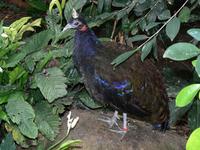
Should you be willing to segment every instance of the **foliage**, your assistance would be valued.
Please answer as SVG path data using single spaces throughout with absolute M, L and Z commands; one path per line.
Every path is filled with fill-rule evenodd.
M 35 80 L 37 85 L 44 96 L 50 103 L 54 101 L 56 99 L 60 97 L 62 97 L 66 95 L 67 93 L 66 89 L 65 82 L 67 82 L 67 80 L 64 76 L 64 74 L 60 69 L 56 68 L 49 68 L 51 69 L 46 69 L 44 73 L 39 73 L 35 75 Z
M 49 140 L 54 140 L 58 132 L 60 123 L 59 114 L 63 113 L 65 107 L 71 104 L 76 97 L 85 105 L 93 109 L 101 107 L 87 94 L 84 88 L 80 77 L 72 62 L 72 56 L 74 31 L 69 30 L 62 33 L 62 28 L 71 17 L 72 8 L 74 8 L 82 13 L 91 28 L 98 27 L 103 36 L 109 37 L 113 39 L 117 38 L 119 32 L 124 32 L 125 43 L 139 42 L 143 42 L 140 46 L 117 57 L 111 64 L 116 67 L 133 55 L 136 51 L 141 50 L 141 60 L 145 62 L 145 58 L 152 54 L 157 59 L 157 45 L 160 31 L 164 28 L 166 34 L 162 38 L 166 36 L 171 40 L 175 39 L 180 29 L 180 25 L 192 21 L 193 9 L 199 5 L 196 0 L 191 0 L 188 8 L 185 4 L 189 1 L 188 0 L 172 15 L 173 10 L 169 10 L 172 1 L 158 0 L 157 1 L 151 0 L 134 1 L 130 0 L 100 0 L 96 1 L 84 0 L 52 0 L 49 6 L 49 10 L 45 18 L 46 28 L 27 38 L 24 37 L 24 33 L 28 31 L 35 31 L 35 27 L 39 27 L 42 21 L 40 18 L 33 21 L 30 17 L 25 17 L 18 20 L 13 23 L 8 27 L 3 26 L 3 22 L 0 23 L 0 113 L 1 125 L 4 125 L 7 131 L 11 133 L 15 142 L 23 147 L 28 147 L 29 140 L 36 140 L 39 132 Z M 195 57 L 199 57 L 193 63 L 196 67 L 196 71 L 200 74 L 199 48 L 189 43 L 180 43 L 169 48 L 166 52 L 165 57 L 179 60 L 183 60 Z M 184 101 L 179 102 L 181 107 L 192 102 L 194 97 L 199 91 L 198 85 L 188 88 L 193 91 L 192 93 L 180 95 L 181 99 L 185 97 Z M 48 8 L 44 1 L 36 0 L 26 0 L 35 10 L 46 11 Z M 195 40 L 199 41 L 199 29 L 192 29 L 187 31 Z M 70 145 L 79 141 L 68 141 L 60 146 L 60 149 L 66 149 Z M 195 108 L 199 107 L 198 102 L 191 110 L 191 116 L 197 112 Z M 106 26 L 106 34 L 105 32 L 102 26 Z M 181 53 L 180 49 L 185 50 L 184 54 Z M 197 117 L 193 117 L 192 120 L 197 120 Z M 177 51 L 175 55 L 173 51 Z M 189 50 L 194 52 L 187 52 Z
M 55 137 L 58 133 L 59 128 L 58 128 L 60 124 L 60 120 L 58 116 L 54 114 L 53 113 L 52 109 L 48 103 L 46 102 L 38 102 L 34 107 L 36 118 L 35 116 L 35 121 L 37 125 L 40 132 L 48 138 L 48 139 L 53 141 Z
M 200 128 L 199 128 L 195 130 L 194 130 L 190 136 L 187 142 L 186 147 L 187 150 L 197 150 L 200 146 L 199 137 L 200 139 Z
M 7 134 L 4 139 L 3 139 L 1 144 L 0 145 L 0 150 L 16 150 L 16 146 L 13 139 L 11 134 Z
M 193 132 L 191 135 L 187 143 L 186 150 L 192 149 L 196 149 L 199 147 L 198 144 L 197 139 L 200 135 L 200 133 L 198 129 L 195 128 L 198 128 L 200 126 L 200 122 L 199 118 L 200 110 L 199 112 L 200 107 L 199 103 L 200 97 L 200 84 L 196 83 L 198 84 L 192 84 L 187 86 L 181 90 L 178 94 L 176 98 L 176 106 L 179 107 L 184 107 L 192 103 L 192 106 L 189 111 L 188 119 L 191 130 L 192 130 L 197 129 Z M 191 59 L 195 57 L 198 59 L 194 60 L 193 61 L 193 65 L 195 68 L 198 77 L 200 77 L 200 49 L 195 46 L 194 44 L 186 43 L 178 43 L 171 45 L 165 52 L 163 56 L 163 57 L 172 59 L 173 60 L 186 60 Z M 199 29 L 191 29 L 187 31 L 194 39 L 200 41 L 200 31 Z

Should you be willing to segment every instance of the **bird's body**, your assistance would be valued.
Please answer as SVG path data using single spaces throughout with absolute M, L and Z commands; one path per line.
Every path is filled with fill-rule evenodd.
M 140 54 L 138 53 L 119 66 L 115 70 L 110 62 L 114 59 L 119 55 L 131 49 L 132 48 L 112 42 L 105 42 L 103 43 L 99 42 L 92 30 L 88 29 L 83 31 L 77 29 L 75 36 L 75 47 L 74 51 L 73 58 L 75 65 L 78 69 L 83 78 L 85 86 L 92 97 L 96 100 L 103 103 L 129 114 L 133 117 L 137 119 L 146 121 L 155 124 L 161 124 L 167 121 L 169 115 L 168 104 L 168 100 L 164 86 L 162 80 L 161 75 L 151 60 L 145 60 L 143 63 L 140 58 Z

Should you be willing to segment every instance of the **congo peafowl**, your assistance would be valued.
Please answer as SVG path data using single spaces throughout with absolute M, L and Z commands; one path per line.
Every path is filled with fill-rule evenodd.
M 160 125 L 159 128 L 165 130 L 166 128 L 169 117 L 168 99 L 163 83 L 160 72 L 158 71 L 156 67 L 151 60 L 146 60 L 143 62 L 141 62 L 139 52 L 125 62 L 119 66 L 114 70 L 110 64 L 112 60 L 122 53 L 132 48 L 112 42 L 100 42 L 97 38 L 94 33 L 87 25 L 86 21 L 73 9 L 72 18 L 68 23 L 63 30 L 64 31 L 71 28 L 76 29 L 75 38 L 75 46 L 73 54 L 73 60 L 77 68 L 81 74 L 83 78 L 85 86 L 91 96 L 96 100 L 100 102 L 105 103 L 109 105 L 115 109 L 125 112 L 123 116 L 126 117 L 126 113 L 135 118 L 141 120 L 152 123 L 154 125 Z M 116 111 L 115 114 L 109 122 L 111 126 L 115 123 L 117 115 Z M 124 130 L 126 130 L 126 119 L 124 119 Z

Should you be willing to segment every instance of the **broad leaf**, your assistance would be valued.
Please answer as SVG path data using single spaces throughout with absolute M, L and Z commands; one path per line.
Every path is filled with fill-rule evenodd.
M 190 18 L 191 10 L 187 7 L 183 7 L 183 8 L 180 12 L 178 18 L 179 18 L 181 22 L 186 23 L 188 22 Z
M 200 135 L 200 128 L 198 128 L 194 131 L 193 131 L 188 140 L 186 146 L 186 150 L 198 150 L 200 146 L 200 141 L 199 143 Z
M 4 86 L 0 85 L 0 96 L 6 96 L 11 93 L 16 89 L 16 86 L 10 85 L 6 85 Z M 2 104 L 1 100 L 0 103 L 1 104 Z
M 11 134 L 7 134 L 4 139 L 3 139 L 1 144 L 0 145 L 0 150 L 16 150 L 16 146 L 13 139 Z
M 87 0 L 68 0 L 66 3 L 64 11 L 64 15 L 67 21 L 68 20 L 72 17 L 72 10 L 73 8 L 77 10 L 81 8 L 86 4 Z
M 33 52 L 38 51 L 42 49 L 47 46 L 49 42 L 53 37 L 53 32 L 49 30 L 45 30 L 45 31 L 40 32 L 36 34 L 29 38 L 26 44 L 21 48 L 20 52 L 16 53 L 10 57 L 9 58 L 6 63 L 6 67 L 13 67 L 17 65 L 20 61 L 24 59 L 25 56 Z
M 163 58 L 169 58 L 173 60 L 180 61 L 189 59 L 199 55 L 200 53 L 200 49 L 198 49 L 195 45 L 188 43 L 181 42 L 179 43 L 174 44 L 169 47 L 168 47 L 163 56 Z
M 65 76 L 64 78 L 64 73 L 58 68 L 50 68 L 45 70 L 44 73 L 39 73 L 35 75 L 35 79 L 36 83 L 43 95 L 50 103 L 54 101 L 56 99 L 60 97 L 62 97 L 66 95 L 67 94 L 65 82 L 66 84 L 67 80 Z
M 191 29 L 190 29 L 186 32 L 191 36 L 192 36 L 195 40 L 200 41 L 200 29 L 198 28 L 193 28 Z
M 180 20 L 176 17 L 175 17 L 167 24 L 166 28 L 166 32 L 167 36 L 171 39 L 172 42 L 178 33 L 180 28 Z
M 35 121 L 37 125 L 40 132 L 47 138 L 52 141 L 54 140 L 59 131 L 59 126 L 61 123 L 59 117 L 57 115 L 53 114 L 52 109 L 48 103 L 46 102 L 40 102 L 36 104 L 34 108 L 36 116 Z
M 18 125 L 19 128 L 22 133 L 23 134 L 28 137 L 33 139 L 37 137 L 38 133 L 38 130 L 34 122 L 33 121 L 35 117 L 34 111 L 31 106 L 30 104 L 23 100 L 14 99 L 10 99 L 8 102 L 8 104 L 6 106 L 6 110 L 11 120 Z M 13 107 L 14 106 L 16 107 Z
M 26 54 L 30 54 L 31 53 L 42 49 L 48 45 L 49 41 L 53 38 L 54 34 L 51 30 L 44 30 L 46 31 L 42 31 L 36 34 L 29 38 L 27 43 L 26 44 L 22 49 L 22 51 L 26 53 Z
M 19 66 L 18 65 L 15 69 L 14 67 L 14 70 L 10 72 L 9 73 L 9 83 L 12 84 L 17 80 L 23 76 L 26 72 L 23 67 Z
M 196 96 L 200 89 L 200 84 L 192 84 L 188 86 L 187 86 L 181 90 L 178 94 L 176 98 L 176 106 L 181 107 L 183 107 L 187 105 L 192 102 L 195 96 Z
M 22 147 L 24 148 L 28 148 L 28 144 L 26 143 L 26 139 L 25 138 L 21 133 L 19 129 L 16 125 L 11 124 L 7 124 L 6 122 L 5 127 L 8 132 L 12 132 L 12 134 L 14 141 Z
M 115 67 L 122 63 L 128 59 L 130 57 L 137 51 L 139 50 L 137 49 L 130 51 L 124 53 L 120 55 L 111 62 L 112 66 L 113 64 L 114 66 Z
M 101 105 L 100 105 L 92 99 L 86 91 L 84 91 L 80 93 L 79 96 L 80 99 L 83 104 L 92 109 L 96 109 L 102 107 Z

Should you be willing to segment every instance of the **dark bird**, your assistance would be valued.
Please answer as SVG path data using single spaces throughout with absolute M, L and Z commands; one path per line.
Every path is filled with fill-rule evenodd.
M 73 60 L 77 68 L 81 74 L 86 88 L 90 95 L 96 100 L 104 104 L 108 104 L 115 109 L 122 111 L 139 120 L 145 121 L 155 125 L 159 124 L 163 130 L 165 129 L 169 118 L 168 99 L 164 86 L 160 72 L 158 70 L 151 60 L 146 60 L 143 62 L 141 62 L 140 53 L 137 53 L 132 57 L 122 64 L 115 69 L 114 70 L 112 64 L 111 66 L 111 61 L 124 52 L 132 49 L 132 48 L 112 42 L 100 42 L 92 30 L 88 26 L 85 20 L 73 9 L 72 19 L 68 23 L 63 30 L 67 29 L 72 28 L 76 29 L 75 38 L 75 46 L 73 54 Z

